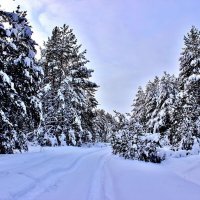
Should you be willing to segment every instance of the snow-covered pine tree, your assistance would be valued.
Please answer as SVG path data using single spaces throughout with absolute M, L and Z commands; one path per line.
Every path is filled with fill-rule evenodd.
M 145 93 L 142 88 L 141 85 L 138 89 L 135 99 L 133 101 L 132 108 L 133 106 L 131 117 L 131 123 L 133 127 L 133 130 L 136 125 L 136 124 L 140 124 L 140 128 L 144 129 L 145 131 L 146 129 L 146 125 L 147 121 L 146 117 L 146 113 L 145 98 L 146 98 Z
M 170 129 L 171 123 L 172 113 L 174 108 L 173 104 L 174 105 L 178 91 L 178 82 L 175 77 L 170 75 L 165 72 L 162 78 L 155 77 L 153 82 L 149 81 L 144 92 L 140 86 L 133 103 L 133 107 L 130 124 L 132 124 L 133 130 L 135 125 L 143 129 L 143 132 L 158 132 L 163 134 Z
M 95 116 L 94 127 L 94 131 L 96 134 L 95 142 L 96 141 L 105 142 L 109 142 L 111 139 L 111 135 L 112 135 L 116 125 L 116 121 L 112 115 L 108 113 L 104 112 L 106 111 L 102 109 L 97 109 L 95 112 L 96 118 Z
M 180 72 L 179 76 L 180 86 L 179 102 L 177 104 L 177 109 L 179 109 L 176 121 L 177 121 L 175 129 L 178 137 L 182 139 L 180 144 L 182 149 L 191 150 L 195 141 L 198 141 L 200 137 L 200 134 L 198 126 L 198 122 L 200 114 L 200 56 L 200 31 L 193 26 L 188 34 L 184 38 L 184 42 L 185 46 L 181 54 L 180 61 Z
M 80 119 L 82 130 L 82 142 L 86 143 L 91 141 L 95 142 L 95 134 L 94 130 L 95 110 L 98 103 L 94 95 L 98 87 L 97 84 L 89 80 L 92 76 L 93 71 L 95 70 L 89 69 L 85 66 L 89 61 L 85 58 L 86 50 L 85 50 L 81 53 L 80 51 L 81 46 L 80 45 L 75 48 L 74 54 L 75 60 L 74 65 L 72 69 L 72 83 L 74 90 L 77 95 L 79 99 L 79 106 L 77 103 L 77 108 L 76 108 L 79 112 L 81 121 Z
M 170 136 L 171 126 L 173 122 L 173 119 L 174 105 L 176 101 L 178 92 L 178 83 L 177 78 L 173 75 L 168 74 L 165 72 L 164 71 L 164 75 L 161 77 L 159 85 L 159 94 L 157 102 L 157 105 L 154 118 L 154 128 L 155 132 L 161 133 L 164 137 L 164 135 Z
M 195 152 L 199 152 L 200 145 L 200 62 L 200 32 L 193 26 L 188 35 L 184 37 L 185 45 L 181 54 L 180 63 L 180 73 L 178 78 L 170 75 L 165 72 L 161 78 L 156 77 L 153 82 L 147 84 L 145 92 L 140 87 L 133 104 L 133 109 L 131 119 L 128 123 L 124 123 L 125 121 L 122 114 L 120 118 L 117 128 L 117 133 L 113 136 L 112 145 L 114 154 L 118 154 L 126 158 L 136 159 L 154 162 L 160 162 L 166 157 L 162 152 L 162 147 L 169 147 L 173 150 L 178 150 L 183 149 L 188 154 Z M 129 124 L 127 129 L 127 124 Z
M 23 150 L 27 150 L 26 139 L 27 133 L 33 131 L 39 125 L 41 117 L 41 110 L 40 101 L 37 94 L 39 88 L 40 78 L 42 71 L 35 61 L 35 54 L 36 52 L 35 47 L 36 43 L 31 37 L 32 33 L 31 28 L 26 18 L 26 12 L 21 12 L 19 6 L 16 12 L 7 12 L 0 9 L 0 50 L 1 54 L 0 59 L 0 127 L 0 153 L 13 153 L 14 149 Z
M 115 115 L 114 117 L 116 121 L 115 131 L 117 132 L 118 131 L 125 130 L 129 129 L 129 115 L 128 113 L 124 114 L 117 111 L 114 111 Z
M 93 71 L 84 66 L 89 62 L 85 57 L 86 50 L 81 52 L 81 46 L 77 44 L 76 38 L 72 31 L 68 26 L 64 25 L 62 28 L 55 27 L 52 33 L 52 35 L 45 44 L 45 46 L 42 52 L 42 57 L 41 61 L 44 68 L 44 74 L 43 107 L 44 116 L 43 137 L 46 137 L 48 141 L 52 138 L 56 138 L 56 145 L 60 145 L 63 141 L 64 137 L 68 145 L 81 145 L 82 142 L 87 142 L 92 140 L 92 134 L 91 136 L 94 115 L 93 110 L 98 103 L 94 97 L 94 93 L 97 87 L 97 85 L 89 80 Z
M 147 120 L 146 127 L 146 132 L 151 132 L 151 133 L 155 132 L 154 127 L 156 114 L 156 110 L 158 101 L 159 93 L 159 83 L 160 81 L 158 77 L 156 75 L 153 82 L 149 81 L 146 87 L 145 93 L 146 95 L 145 101 L 146 117 L 146 122 Z
M 128 156 L 127 156 L 129 151 L 128 149 L 128 145 L 129 139 L 128 141 L 129 132 L 128 127 L 129 129 L 129 122 L 126 115 L 123 114 L 119 112 L 115 111 L 114 110 L 115 116 L 114 116 L 116 123 L 116 124 L 114 128 L 114 133 L 112 134 L 112 138 L 111 142 L 113 151 L 114 154 L 118 154 L 123 157 L 128 158 Z

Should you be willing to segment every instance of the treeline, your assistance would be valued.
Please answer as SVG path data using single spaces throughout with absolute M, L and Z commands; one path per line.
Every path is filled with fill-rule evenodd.
M 192 27 L 189 33 L 184 38 L 184 47 L 180 57 L 179 77 L 176 77 L 165 72 L 161 78 L 157 77 L 152 81 L 149 81 L 145 88 L 140 87 L 133 102 L 130 120 L 123 120 L 123 128 L 117 133 L 119 134 L 113 136 L 113 152 L 127 158 L 136 159 L 155 162 L 159 162 L 165 158 L 166 154 L 161 152 L 165 149 L 173 151 L 181 151 L 186 154 L 190 154 L 194 152 L 198 153 L 200 149 L 199 147 L 200 141 L 200 32 L 197 28 Z
M 24 151 L 28 150 L 28 142 L 39 144 L 43 146 L 71 145 L 80 146 L 84 143 L 93 142 L 104 142 L 109 141 L 109 137 L 111 130 L 111 125 L 115 119 L 111 115 L 102 110 L 96 108 L 98 103 L 94 95 L 98 87 L 96 83 L 90 81 L 93 71 L 85 66 L 89 61 L 85 58 L 86 50 L 82 51 L 72 30 L 67 26 L 53 28 L 52 34 L 44 44 L 44 46 L 41 50 L 41 59 L 35 60 L 36 51 L 35 47 L 36 43 L 32 38 L 32 32 L 31 27 L 26 17 L 26 12 L 21 12 L 19 6 L 16 12 L 9 12 L 0 10 L 0 113 L 0 153 L 13 153 L 15 150 Z
M 115 116 L 97 108 L 98 103 L 94 95 L 99 86 L 90 80 L 94 70 L 87 68 L 86 52 L 79 44 L 72 30 L 66 24 L 61 27 L 55 27 L 41 50 L 41 58 L 36 60 L 36 43 L 32 38 L 32 29 L 26 18 L 26 12 L 22 12 L 19 7 L 15 12 L 0 11 L 0 153 L 12 153 L 16 151 L 27 151 L 29 143 L 44 146 L 52 146 L 67 145 L 80 146 L 87 143 L 104 142 L 112 142 L 113 153 L 127 158 L 155 162 L 161 162 L 169 152 L 180 152 L 185 154 L 198 153 L 200 140 L 200 31 L 194 26 L 184 38 L 185 45 L 180 57 L 180 64 L 178 77 L 165 72 L 162 77 L 155 77 L 154 81 L 149 81 L 145 88 L 140 87 L 133 102 L 131 114 L 125 115 L 115 111 Z

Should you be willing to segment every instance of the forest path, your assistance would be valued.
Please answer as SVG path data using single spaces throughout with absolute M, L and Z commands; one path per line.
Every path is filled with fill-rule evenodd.
M 162 200 L 187 200 L 185 199 L 199 200 L 200 194 L 200 156 L 191 156 L 187 158 L 171 159 L 165 161 L 161 164 L 156 164 L 127 160 L 112 155 L 110 147 L 97 147 L 87 148 L 65 147 L 52 147 L 40 149 L 33 149 L 28 153 L 9 155 L 0 155 L 0 200 L 134 200 L 132 199 L 141 200 L 147 199 Z

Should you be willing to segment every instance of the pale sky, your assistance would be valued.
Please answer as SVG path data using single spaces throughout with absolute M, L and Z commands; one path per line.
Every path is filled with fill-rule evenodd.
M 100 107 L 110 112 L 117 110 L 121 112 L 130 112 L 132 101 L 139 86 L 144 86 L 148 81 L 153 79 L 156 75 L 160 76 L 165 71 L 172 73 L 178 74 L 179 64 L 178 60 L 183 44 L 183 38 L 193 25 L 200 29 L 200 0 L 14 0 L 0 0 L 0 3 L 3 9 L 11 10 L 15 9 L 17 5 L 21 5 L 21 8 L 28 11 L 28 17 L 34 32 L 34 38 L 38 44 L 42 45 L 44 40 L 51 35 L 52 29 L 56 26 L 61 26 L 65 23 L 74 29 L 74 33 L 78 39 L 78 43 L 82 44 L 87 51 L 86 57 L 90 60 L 88 67 L 95 70 L 92 78 L 100 87 L 96 95 Z

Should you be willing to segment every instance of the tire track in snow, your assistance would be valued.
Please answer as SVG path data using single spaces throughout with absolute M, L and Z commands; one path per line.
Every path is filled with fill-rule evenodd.
M 88 197 L 88 200 L 105 200 L 105 170 L 105 166 L 109 159 L 110 159 L 111 155 L 107 154 L 102 156 L 99 162 L 99 166 L 94 175 L 93 182 L 92 181 L 91 186 Z
M 102 151 L 102 148 L 100 151 L 98 148 L 98 150 L 87 153 L 86 155 L 82 153 L 69 165 L 70 166 L 57 168 L 52 169 L 46 173 L 39 177 L 34 177 L 30 175 L 25 173 L 26 172 L 21 172 L 20 175 L 25 176 L 33 181 L 32 182 L 32 183 L 19 192 L 12 194 L 13 199 L 16 200 L 27 200 L 36 198 L 36 196 L 37 196 L 44 192 L 49 190 L 51 188 L 56 187 L 56 183 L 62 176 L 72 172 L 75 171 L 81 162 L 92 155 Z M 65 159 L 65 156 L 67 155 L 63 155 L 58 159 Z M 41 163 L 46 163 L 47 167 L 48 166 L 48 162 L 47 164 L 45 161 Z M 52 159 L 47 159 L 47 161 L 51 160 Z M 33 168 L 35 166 L 34 164 Z
M 61 155 L 56 155 L 46 158 L 48 155 L 44 155 L 46 159 L 45 159 L 41 161 L 35 162 L 37 163 L 33 162 L 35 163 L 32 162 L 33 158 L 28 158 L 28 160 L 25 160 L 24 165 L 25 163 L 24 167 L 22 167 L 22 163 L 19 163 L 17 167 L 16 166 L 14 167 L 8 168 L 7 171 L 8 169 L 7 174 L 8 174 L 19 171 L 24 171 L 31 168 L 36 168 L 34 167 L 40 166 L 44 163 L 48 162 L 48 161 L 56 158 Z M 0 171 L 0 174 L 3 174 L 4 172 L 5 171 Z M 38 157 L 34 158 L 37 159 L 37 158 Z M 28 165 L 26 164 L 27 162 L 28 164 Z

